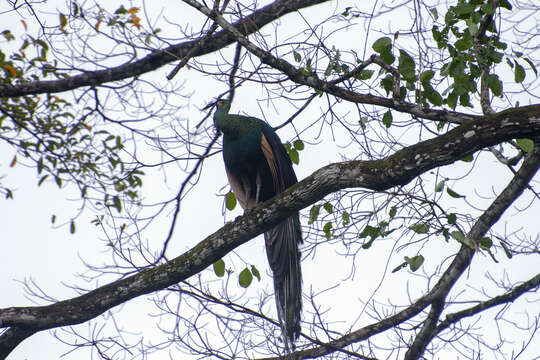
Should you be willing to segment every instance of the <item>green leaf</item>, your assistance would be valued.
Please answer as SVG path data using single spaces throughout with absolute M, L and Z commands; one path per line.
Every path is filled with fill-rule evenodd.
M 464 72 L 466 68 L 466 63 L 460 58 L 454 58 L 450 63 L 448 67 L 448 72 L 451 77 L 455 78 L 459 78 L 463 76 L 466 76 Z
M 298 151 L 294 148 L 292 148 L 289 152 L 289 156 L 292 162 L 293 163 L 297 165 L 298 163 L 299 165 L 299 155 Z
M 476 36 L 478 32 L 478 27 L 476 22 L 471 19 L 466 19 L 465 21 L 468 27 L 469 32 L 472 36 Z
M 455 42 L 454 46 L 458 51 L 463 52 L 469 49 L 473 46 L 473 42 L 472 37 L 469 31 L 465 31 L 462 36 L 462 38 Z
M 380 54 L 382 54 L 391 50 L 392 46 L 392 42 L 390 38 L 388 37 L 382 37 L 377 40 L 373 43 L 372 47 L 374 51 Z
M 387 76 L 381 80 L 381 86 L 386 92 L 388 94 L 392 91 L 393 85 L 393 81 L 392 76 L 389 75 Z
M 501 96 L 502 94 L 502 83 L 499 79 L 497 75 L 490 74 L 486 76 L 486 81 L 489 88 L 493 93 L 496 96 Z
M 473 246 L 472 242 L 460 231 L 455 230 L 457 231 L 452 231 L 450 234 L 450 236 L 459 242 L 468 247 L 473 248 Z
M 218 277 L 223 277 L 225 273 L 225 263 L 223 259 L 219 259 L 218 261 L 213 264 L 213 268 L 215 273 Z
M 323 205 L 323 207 L 329 214 L 333 213 L 333 205 L 331 203 L 327 202 Z
M 370 237 L 370 240 L 362 245 L 362 249 L 366 249 L 370 248 L 374 240 L 379 236 L 381 231 L 380 228 L 367 225 L 364 229 L 358 236 L 360 238 Z
M 463 93 L 459 98 L 460 105 L 468 107 L 472 107 L 471 103 L 470 102 L 470 98 L 468 93 Z
M 429 230 L 429 224 L 427 223 L 419 223 L 409 226 L 409 229 L 419 234 L 424 234 L 428 232 Z
M 523 60 L 527 62 L 535 74 L 535 76 L 538 76 L 538 72 L 535 66 L 531 60 L 527 58 L 523 58 Z
M 376 238 L 371 238 L 371 239 L 363 244 L 362 243 L 362 248 L 365 249 L 369 249 L 372 245 L 375 239 Z
M 408 266 L 408 262 L 406 261 L 402 263 L 392 270 L 392 273 L 394 273 Z
M 444 237 L 446 241 L 447 243 L 450 237 L 449 230 L 447 228 L 443 228 L 442 230 L 442 234 Z
M 353 7 L 346 7 L 344 11 L 341 15 L 345 17 L 347 17 L 349 14 L 349 10 Z
M 392 51 L 385 51 L 387 52 L 383 52 L 380 56 L 382 60 L 386 63 L 390 65 L 391 64 L 395 61 L 395 57 L 394 56 L 391 52 Z
M 438 18 L 438 12 L 436 7 L 431 7 L 433 8 L 429 8 L 429 12 L 430 12 L 434 20 L 437 20 Z
M 495 257 L 493 253 L 492 253 L 490 249 L 486 249 L 486 250 L 492 259 L 495 263 L 499 263 L 499 262 Z
M 415 63 L 412 57 L 404 50 L 401 49 L 399 50 L 400 54 L 398 68 L 398 70 L 405 80 L 411 82 L 415 81 L 416 77 L 415 72 Z
M 516 142 L 520 149 L 528 153 L 532 151 L 534 147 L 534 143 L 531 139 L 523 138 L 521 139 L 516 139 Z
M 512 10 L 512 6 L 509 1 L 505 0 L 500 0 L 499 3 L 499 7 L 506 8 L 508 10 Z
M 62 179 L 57 175 L 55 175 L 55 181 L 59 188 L 63 187 L 62 186 Z
M 73 234 L 74 234 L 76 230 L 76 226 L 74 221 L 72 218 L 70 225 L 70 233 Z
M 424 261 L 424 257 L 421 255 L 417 255 L 411 258 L 405 257 L 406 262 L 408 263 L 411 270 L 411 271 L 415 272 L 423 263 Z
M 115 195 L 113 198 L 113 205 L 120 214 L 122 211 L 122 206 L 121 201 L 118 195 Z
M 301 151 L 304 149 L 304 145 L 303 141 L 299 140 L 295 140 L 297 141 L 294 141 L 293 145 L 296 150 Z
M 373 76 L 374 72 L 373 70 L 362 70 L 354 76 L 356 79 L 361 80 L 367 80 L 371 78 Z
M 455 230 L 456 231 L 452 231 L 450 234 L 451 237 L 460 242 L 464 242 L 465 241 L 465 237 L 461 231 Z
M 239 278 L 239 285 L 244 288 L 245 288 L 249 287 L 253 279 L 253 276 L 249 269 L 247 267 L 240 273 Z
M 310 210 L 309 218 L 308 223 L 310 225 L 314 223 L 317 219 L 319 214 L 321 205 L 314 205 Z
M 383 115 L 382 122 L 388 129 L 391 125 L 393 120 L 391 111 L 389 110 Z
M 283 143 L 283 145 L 286 151 L 289 152 L 290 152 L 291 148 L 292 148 L 290 142 L 285 142 L 287 143 Z
M 492 244 L 492 240 L 488 237 L 484 237 L 480 240 L 479 244 L 480 248 L 484 250 L 488 250 L 491 248 Z
M 437 106 L 441 106 L 443 103 L 443 99 L 441 95 L 436 91 L 435 92 L 434 88 L 428 83 L 423 84 L 424 88 L 423 94 L 433 105 Z
M 434 76 L 435 74 L 436 73 L 432 70 L 428 70 L 423 72 L 422 73 L 420 76 L 420 81 L 423 83 L 421 84 L 429 83 Z
M 457 95 L 455 91 L 453 91 L 453 92 L 449 94 L 446 100 L 446 102 L 451 109 L 455 109 L 457 104 Z
M 396 214 L 397 210 L 396 206 L 392 206 L 390 209 L 389 214 L 390 218 L 394 218 Z
M 260 272 L 258 270 L 254 265 L 251 265 L 251 270 L 252 274 L 258 279 L 259 282 L 261 279 Z
M 342 219 L 343 225 L 348 225 L 350 222 L 350 216 L 348 212 L 347 211 L 343 211 L 342 214 Z
M 302 58 L 301 57 L 301 56 L 297 51 L 293 50 L 293 53 L 294 59 L 296 62 L 300 62 Z
M 235 194 L 231 191 L 227 193 L 225 197 L 226 203 L 226 207 L 228 210 L 232 210 L 236 207 L 237 201 Z
M 513 256 L 510 249 L 509 249 L 505 243 L 506 242 L 500 241 L 501 246 L 502 246 L 506 256 L 507 256 L 510 260 Z
M 332 222 L 327 222 L 323 227 L 323 231 L 325 235 L 326 239 L 330 239 L 332 235 L 332 233 L 331 231 L 333 226 Z
M 488 15 L 493 15 L 495 10 L 491 3 L 487 2 L 489 3 L 483 4 L 482 3 L 481 8 L 484 13 Z
M 435 192 L 440 192 L 444 189 L 445 183 L 446 180 L 441 180 L 436 186 L 435 188 Z
M 122 5 L 117 9 L 115 10 L 115 14 L 119 15 L 126 14 L 128 13 L 127 9 Z
M 516 62 L 515 62 L 514 79 L 516 83 L 520 83 L 524 81 L 525 77 L 525 71 L 523 67 L 519 64 Z
M 465 198 L 465 196 L 464 195 L 460 195 L 460 194 L 454 191 L 448 187 L 447 188 L 447 192 L 451 197 L 456 198 Z
M 447 215 L 447 220 L 448 224 L 452 225 L 456 224 L 457 217 L 455 213 L 451 213 Z
M 461 17 L 471 14 L 474 10 L 474 6 L 472 4 L 464 2 L 458 2 L 458 5 L 454 8 L 455 14 Z
M 465 237 L 462 233 L 461 231 L 455 230 L 450 233 L 451 237 L 455 239 L 455 240 L 462 241 L 466 238 Z
M 360 238 L 364 238 L 369 236 L 372 238 L 374 238 L 378 236 L 380 232 L 380 229 L 372 226 L 370 225 L 366 225 L 366 226 L 363 230 L 358 236 Z
M 43 175 L 45 176 L 41 177 L 38 183 L 38 186 L 41 186 L 43 182 L 47 179 L 49 175 Z

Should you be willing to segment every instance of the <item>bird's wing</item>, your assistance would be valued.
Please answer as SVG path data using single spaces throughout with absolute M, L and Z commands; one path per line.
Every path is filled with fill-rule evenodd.
M 291 160 L 279 138 L 268 125 L 267 129 L 263 128 L 263 132 L 261 138 L 261 148 L 268 163 L 273 180 L 276 194 L 283 191 L 297 182 L 297 179 L 293 169 Z
M 278 169 L 278 165 L 276 161 L 272 147 L 263 132 L 261 135 L 261 148 L 268 164 L 273 181 L 274 187 L 275 192 L 277 193 L 283 189 L 280 190 L 279 174 Z

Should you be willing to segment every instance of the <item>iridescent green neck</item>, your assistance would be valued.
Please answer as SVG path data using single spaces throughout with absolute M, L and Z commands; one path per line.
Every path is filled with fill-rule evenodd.
M 218 100 L 216 110 L 214 114 L 214 124 L 218 130 L 224 133 L 228 133 L 228 128 L 233 124 L 230 124 L 230 116 L 228 113 L 230 109 L 230 101 L 226 100 Z

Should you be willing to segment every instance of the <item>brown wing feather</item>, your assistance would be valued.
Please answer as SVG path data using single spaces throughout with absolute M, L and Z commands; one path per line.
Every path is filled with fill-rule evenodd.
M 261 136 L 261 148 L 266 159 L 271 173 L 274 185 L 274 189 L 277 193 L 280 190 L 278 173 L 276 160 L 270 144 L 263 133 Z
M 248 198 L 251 190 L 249 182 L 245 182 L 230 171 L 226 167 L 227 176 L 233 192 L 243 209 L 246 209 L 250 207 L 249 198 Z

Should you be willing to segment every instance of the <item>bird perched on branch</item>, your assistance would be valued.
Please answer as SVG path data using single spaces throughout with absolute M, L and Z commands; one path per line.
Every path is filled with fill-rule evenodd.
M 252 117 L 229 114 L 230 100 L 218 100 L 214 118 L 215 127 L 223 133 L 223 155 L 226 171 L 232 190 L 243 208 L 248 209 L 271 198 L 297 182 L 290 158 L 274 130 L 265 121 Z M 291 344 L 292 348 L 301 331 L 300 323 L 302 303 L 302 281 L 299 246 L 303 241 L 298 212 L 264 233 L 267 257 L 273 274 L 275 297 L 278 316 L 281 324 L 286 350 Z

